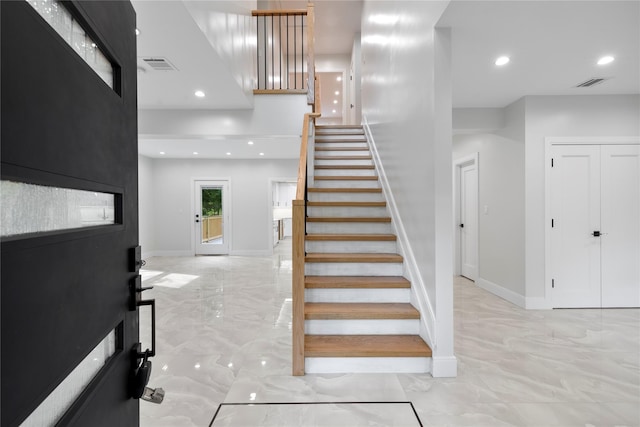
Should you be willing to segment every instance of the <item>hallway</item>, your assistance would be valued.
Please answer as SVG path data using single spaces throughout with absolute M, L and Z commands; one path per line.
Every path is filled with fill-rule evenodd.
M 161 405 L 141 402 L 141 426 L 166 427 L 208 426 L 220 403 L 299 402 L 412 402 L 423 425 L 530 425 L 535 426 L 640 425 L 640 309 L 526 311 L 487 292 L 460 277 L 454 281 L 455 343 L 459 365 L 458 378 L 433 380 L 430 375 L 390 374 L 325 375 L 291 376 L 291 255 L 291 246 L 288 240 L 279 244 L 273 257 L 261 258 L 235 257 L 211 257 L 149 258 L 143 272 L 144 286 L 155 286 L 143 296 L 156 299 L 158 313 L 157 336 L 158 357 L 154 358 L 150 387 L 164 387 L 167 396 Z M 364 425 L 390 425 L 385 415 L 358 410 Z M 148 314 L 142 309 L 141 318 L 143 343 L 148 343 Z M 241 406 L 235 410 L 249 410 Z

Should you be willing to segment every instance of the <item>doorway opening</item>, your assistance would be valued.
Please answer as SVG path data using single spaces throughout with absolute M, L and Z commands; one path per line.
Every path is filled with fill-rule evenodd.
M 230 229 L 229 180 L 197 180 L 194 184 L 195 195 L 194 218 L 194 229 L 195 255 L 224 255 L 229 253 Z
M 274 178 L 270 180 L 271 209 L 271 213 L 269 225 L 271 239 L 272 243 L 270 247 L 274 248 L 282 241 L 292 237 L 292 202 L 295 198 L 297 182 L 296 178 Z
M 479 196 L 478 191 L 478 153 L 473 154 L 454 161 L 454 210 L 455 214 L 454 233 L 454 264 L 455 274 L 463 276 L 471 280 L 476 281 L 478 277 L 478 229 L 479 225 L 478 216 L 478 202 Z

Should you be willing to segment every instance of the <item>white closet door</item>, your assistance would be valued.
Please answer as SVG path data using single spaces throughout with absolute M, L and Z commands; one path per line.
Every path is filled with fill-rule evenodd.
M 460 246 L 461 256 L 460 261 L 461 275 L 475 281 L 478 274 L 477 247 L 478 232 L 477 207 L 478 182 L 477 173 L 477 169 L 475 164 L 460 167 L 460 213 L 461 217 L 460 230 Z
M 601 173 L 602 197 L 601 201 L 602 229 L 603 234 L 601 238 L 602 254 L 602 307 L 640 307 L 640 145 L 612 145 L 601 147 Z
M 593 236 L 594 231 L 600 231 L 600 146 L 571 146 L 555 145 L 552 150 L 554 165 L 551 171 L 551 212 L 554 224 L 551 230 L 551 269 L 554 282 L 553 295 L 553 306 L 557 308 L 590 307 L 601 307 L 600 254 L 600 237 Z

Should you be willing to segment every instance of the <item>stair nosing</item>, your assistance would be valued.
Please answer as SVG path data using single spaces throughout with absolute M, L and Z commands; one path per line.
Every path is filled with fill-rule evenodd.
M 323 253 L 313 252 L 305 254 L 305 263 L 352 263 L 356 264 L 367 263 L 387 263 L 398 264 L 403 263 L 404 260 L 402 256 L 398 254 L 388 253 Z
M 397 241 L 397 236 L 393 234 L 342 234 L 320 233 L 314 233 L 305 235 L 305 241 Z
M 417 335 L 305 335 L 305 346 L 304 357 L 432 357 L 432 351 L 426 343 Z M 327 342 L 322 343 L 322 340 L 327 341 L 333 341 L 332 346 L 341 348 L 327 349 Z M 401 348 L 398 344 L 403 344 L 410 348 L 405 349 Z
M 360 222 L 365 223 L 390 223 L 392 218 L 387 216 L 381 217 L 335 217 L 319 216 L 317 217 L 307 217 L 307 222 L 320 223 L 339 223 L 341 222 L 356 223 Z
M 333 289 L 337 288 L 350 289 L 360 288 L 365 289 L 396 288 L 401 289 L 409 289 L 412 285 L 407 279 L 401 276 L 311 276 L 305 276 L 305 288 L 310 289 Z

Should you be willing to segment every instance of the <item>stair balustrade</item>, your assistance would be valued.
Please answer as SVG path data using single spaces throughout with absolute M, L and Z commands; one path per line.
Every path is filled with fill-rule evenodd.
M 257 87 L 254 91 L 255 94 L 284 94 L 307 93 L 308 105 L 314 105 L 316 92 L 314 34 L 314 5 L 309 3 L 307 9 L 293 10 L 258 10 L 252 11 L 256 24 L 257 49 L 256 76 Z
M 293 266 L 292 277 L 292 371 L 293 375 L 304 375 L 304 346 L 305 332 L 304 328 L 305 316 L 305 246 L 307 207 L 307 193 L 308 181 L 313 180 L 313 158 L 315 127 L 315 118 L 320 117 L 320 113 L 308 113 L 304 115 L 297 180 L 296 196 L 292 204 L 292 262 Z

